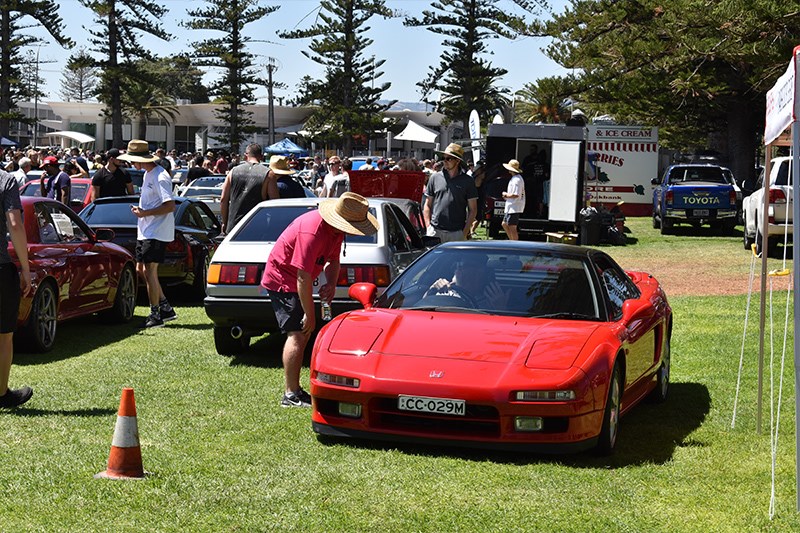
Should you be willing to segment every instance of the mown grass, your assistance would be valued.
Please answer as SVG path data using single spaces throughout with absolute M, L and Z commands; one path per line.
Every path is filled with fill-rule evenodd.
M 641 405 L 623 419 L 617 453 L 608 459 L 586 454 L 556 457 L 318 440 L 310 429 L 309 411 L 279 408 L 282 374 L 279 358 L 281 339 L 261 338 L 244 357 L 224 358 L 215 353 L 210 326 L 202 307 L 178 304 L 179 319 L 161 330 L 138 332 L 130 325 L 108 327 L 90 319 L 63 324 L 55 351 L 44 355 L 17 355 L 11 385 L 31 384 L 37 392 L 29 404 L 15 412 L 0 410 L 0 531 L 577 531 L 799 531 L 800 519 L 795 509 L 793 364 L 786 365 L 777 480 L 777 514 L 771 522 L 767 516 L 770 492 L 769 391 L 766 387 L 763 432 L 755 432 L 756 392 L 755 335 L 750 332 L 736 429 L 730 429 L 740 350 L 745 296 L 714 297 L 674 297 L 673 386 L 665 405 Z M 135 389 L 144 468 L 150 473 L 144 480 L 124 482 L 92 479 L 94 474 L 105 469 L 121 390 L 126 385 Z M 649 246 L 641 232 L 641 241 L 627 249 Z

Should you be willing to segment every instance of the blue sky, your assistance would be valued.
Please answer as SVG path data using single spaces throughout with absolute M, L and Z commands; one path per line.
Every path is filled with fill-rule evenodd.
M 386 60 L 380 70 L 384 72 L 377 82 L 391 82 L 391 88 L 384 93 L 384 98 L 410 102 L 419 101 L 419 92 L 415 84 L 425 77 L 431 65 L 438 65 L 443 37 L 421 28 L 406 28 L 400 19 L 385 20 L 374 16 L 369 36 L 374 42 L 365 55 L 368 61 L 372 55 Z M 256 57 L 256 65 L 265 66 L 271 56 L 279 66 L 274 78 L 287 84 L 288 89 L 276 91 L 276 96 L 290 97 L 303 75 L 322 76 L 322 67 L 301 54 L 302 50 L 308 50 L 309 40 L 286 40 L 278 37 L 276 31 L 309 27 L 314 20 L 319 6 L 318 0 L 262 0 L 260 5 L 281 5 L 280 9 L 245 29 L 253 39 L 248 48 Z M 542 77 L 566 74 L 565 70 L 544 56 L 541 50 L 549 41 L 538 38 L 524 38 L 513 42 L 505 39 L 494 39 L 487 43 L 493 55 L 488 58 L 494 65 L 507 69 L 509 73 L 501 80 L 501 85 L 512 91 L 520 89 L 524 84 Z M 174 37 L 170 42 L 149 38 L 144 41 L 157 55 L 168 55 L 191 49 L 191 43 L 203 38 L 202 34 L 185 29 L 179 22 L 187 19 L 186 10 L 206 4 L 199 0 L 161 0 L 169 10 L 162 27 Z M 45 91 L 50 93 L 46 100 L 61 100 L 58 96 L 64 63 L 72 52 L 51 44 L 44 44 L 39 50 L 41 76 L 47 80 Z M 76 41 L 76 45 L 89 48 L 87 28 L 93 25 L 93 15 L 76 0 L 61 0 L 60 14 L 64 20 L 64 32 Z M 387 7 L 415 15 L 430 7 L 430 0 L 387 0 Z M 255 92 L 259 103 L 266 103 L 266 89 L 260 88 Z M 510 0 L 501 0 L 500 5 L 506 4 L 509 11 L 521 13 Z M 557 11 L 562 9 L 567 0 L 550 1 Z M 44 28 L 29 30 L 45 37 Z M 206 81 L 214 78 L 216 74 L 210 73 Z

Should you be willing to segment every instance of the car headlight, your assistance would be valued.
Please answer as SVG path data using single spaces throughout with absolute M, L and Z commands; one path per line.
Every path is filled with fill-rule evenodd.
M 574 390 L 557 390 L 553 391 L 517 391 L 513 394 L 516 401 L 528 401 L 532 402 L 543 401 L 570 401 L 576 399 L 576 395 Z
M 322 372 L 318 372 L 316 378 L 323 383 L 329 384 L 353 388 L 358 388 L 360 385 L 360 380 L 357 378 L 346 377 Z

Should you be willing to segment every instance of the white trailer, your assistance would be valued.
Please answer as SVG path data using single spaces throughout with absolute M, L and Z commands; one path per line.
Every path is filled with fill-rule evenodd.
M 652 211 L 652 192 L 651 179 L 658 177 L 658 129 L 653 127 L 588 125 L 587 148 L 586 188 L 591 205 L 602 205 L 609 209 L 619 202 L 624 201 L 621 209 L 624 214 L 630 216 L 649 216 Z

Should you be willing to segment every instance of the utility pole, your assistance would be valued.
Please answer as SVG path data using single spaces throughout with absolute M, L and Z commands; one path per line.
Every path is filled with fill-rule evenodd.
M 268 102 L 268 110 L 269 144 L 271 145 L 275 143 L 275 125 L 274 116 L 273 75 L 273 71 L 277 70 L 277 66 L 275 64 L 275 59 L 270 56 L 268 64 L 266 67 L 268 76 L 267 82 Z
M 36 67 L 35 70 L 34 85 L 33 89 L 34 95 L 34 119 L 33 140 L 32 144 L 35 149 L 38 144 L 38 138 L 39 124 L 38 109 L 39 91 L 38 87 L 39 79 L 39 58 L 41 42 L 37 47 L 35 63 Z

